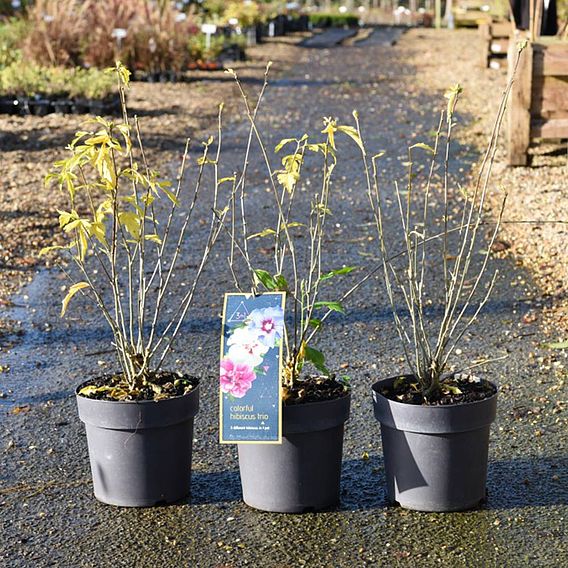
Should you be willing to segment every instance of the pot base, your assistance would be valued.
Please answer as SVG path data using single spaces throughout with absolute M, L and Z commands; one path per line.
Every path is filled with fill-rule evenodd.
M 335 507 L 339 502 L 340 479 L 342 455 L 343 425 L 337 428 L 304 434 L 294 434 L 283 437 L 282 445 L 239 444 L 238 452 L 244 503 L 252 507 L 264 511 L 287 513 L 300 513 L 318 511 Z
M 486 497 L 487 452 L 489 437 L 489 427 L 468 432 L 450 435 L 427 435 L 422 433 L 404 432 L 381 426 L 381 434 L 383 442 L 385 466 L 387 473 L 387 489 L 388 499 L 407 509 L 420 511 L 441 512 L 461 511 L 476 508 Z
M 339 505 L 344 423 L 349 417 L 350 395 L 330 401 L 300 404 L 283 408 L 283 437 L 281 445 L 269 444 L 238 444 L 239 464 L 244 503 L 252 507 L 264 511 L 286 513 L 301 513 L 329 509 Z

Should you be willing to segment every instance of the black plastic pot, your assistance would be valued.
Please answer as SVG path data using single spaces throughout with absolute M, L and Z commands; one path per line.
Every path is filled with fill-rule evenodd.
M 73 101 L 69 99 L 60 98 L 52 101 L 52 105 L 54 110 L 54 112 L 58 113 L 65 114 L 71 113 L 73 106 Z
M 277 36 L 285 35 L 287 31 L 287 16 L 283 14 L 279 15 L 273 20 L 275 25 L 275 31 L 274 35 Z
M 439 406 L 414 405 L 393 401 L 380 394 L 381 390 L 391 385 L 397 377 L 380 380 L 372 386 L 375 418 L 380 422 L 389 502 L 398 502 L 403 508 L 424 511 L 458 511 L 474 508 L 485 499 L 490 425 L 496 417 L 497 394 L 479 402 Z
M 36 116 L 44 116 L 52 112 L 53 108 L 51 104 L 51 101 L 41 96 L 37 96 L 28 98 L 24 106 L 25 112 Z
M 79 97 L 73 99 L 72 110 L 73 114 L 87 114 L 89 111 L 89 99 Z
M 130 402 L 95 400 L 76 395 L 80 419 L 85 422 L 95 497 L 104 503 L 128 507 L 143 507 L 175 502 L 187 496 L 190 491 L 190 482 L 193 434 L 193 421 L 199 406 L 199 386 L 185 396 L 156 401 Z
M 258 23 L 255 27 L 255 40 L 257 44 L 258 44 L 262 43 L 263 39 L 267 34 L 265 32 L 263 24 Z
M 288 513 L 298 513 L 328 509 L 339 504 L 344 424 L 349 417 L 350 405 L 350 395 L 329 401 L 288 406 L 283 406 L 283 439 L 281 445 L 265 444 L 239 444 L 238 449 L 240 473 L 244 500 L 249 506 L 266 511 Z
M 18 103 L 14 96 L 0 96 L 0 113 L 5 114 L 14 114 L 18 112 Z
M 245 35 L 247 48 L 248 47 L 252 47 L 256 45 L 257 45 L 257 39 L 256 28 L 254 27 L 243 28 L 243 34 Z

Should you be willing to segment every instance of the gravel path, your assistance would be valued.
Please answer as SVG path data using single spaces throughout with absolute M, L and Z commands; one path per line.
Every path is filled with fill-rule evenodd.
M 508 258 L 496 258 L 500 274 L 493 296 L 474 331 L 464 341 L 459 365 L 485 357 L 508 357 L 481 367 L 483 375 L 496 381 L 501 389 L 498 419 L 492 431 L 487 505 L 479 511 L 457 514 L 423 514 L 385 507 L 384 474 L 378 427 L 372 416 L 370 386 L 376 378 L 396 373 L 401 365 L 400 351 L 390 320 L 381 281 L 368 285 L 348 306 L 348 314 L 334 319 L 318 343 L 327 355 L 330 368 L 345 369 L 354 386 L 352 415 L 346 431 L 341 509 L 337 511 L 299 516 L 264 514 L 248 508 L 241 501 L 235 448 L 217 445 L 216 369 L 218 357 L 219 312 L 222 294 L 231 285 L 224 265 L 225 251 L 220 247 L 196 306 L 178 344 L 176 358 L 181 367 L 203 376 L 201 410 L 196 423 L 191 504 L 141 510 L 114 509 L 97 503 L 92 497 L 83 429 L 76 417 L 73 387 L 86 377 L 113 365 L 108 349 L 109 336 L 87 305 L 65 320 L 58 319 L 61 281 L 55 272 L 41 271 L 16 302 L 10 316 L 22 322 L 23 335 L 1 362 L 12 370 L 2 376 L 8 398 L 1 401 L 0 430 L 1 471 L 0 506 L 3 539 L 0 543 L 0 559 L 8 566 L 197 566 L 201 567 L 262 565 L 268 567 L 413 566 L 553 566 L 566 564 L 567 469 L 566 464 L 565 374 L 559 363 L 537 347 L 544 337 L 542 327 L 528 316 L 539 291 L 527 271 Z M 267 96 L 260 124 L 270 146 L 289 135 L 322 130 L 321 117 L 332 115 L 347 123 L 352 109 L 358 108 L 372 149 L 389 149 L 383 164 L 387 178 L 402 175 L 407 144 L 427 140 L 442 104 L 440 86 L 424 77 L 435 74 L 444 60 L 459 61 L 472 39 L 467 34 L 460 40 L 463 52 L 438 53 L 440 45 L 448 46 L 442 34 L 409 32 L 392 48 L 379 44 L 308 51 L 291 72 L 275 81 Z M 342 140 L 332 206 L 334 226 L 329 243 L 333 264 L 368 264 L 376 258 L 373 228 L 352 147 Z M 252 190 L 260 203 L 251 224 L 262 225 L 269 214 L 264 173 L 253 168 Z M 478 157 L 477 146 L 462 139 L 452 173 L 466 175 Z M 235 122 L 226 129 L 228 163 L 235 163 L 243 147 L 246 129 Z M 471 69 L 454 67 L 450 84 L 472 74 Z M 459 117 L 468 132 L 477 127 L 474 117 L 466 112 Z M 307 191 L 299 197 L 305 205 Z

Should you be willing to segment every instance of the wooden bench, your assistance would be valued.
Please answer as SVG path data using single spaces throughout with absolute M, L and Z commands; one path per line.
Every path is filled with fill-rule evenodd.
M 499 21 L 495 22 L 486 22 L 479 25 L 481 40 L 481 56 L 480 63 L 483 68 L 490 67 L 501 67 L 501 61 L 506 59 L 509 47 L 510 37 L 513 33 L 513 26 L 511 22 L 507 21 Z
M 532 139 L 557 139 L 568 138 L 568 42 L 556 39 L 544 40 L 540 38 L 537 42 L 529 43 L 521 55 L 517 72 L 510 96 L 508 114 L 508 164 L 514 166 L 527 166 L 528 158 L 527 153 Z M 509 77 L 511 77 L 517 56 L 516 42 L 511 42 L 508 59 Z

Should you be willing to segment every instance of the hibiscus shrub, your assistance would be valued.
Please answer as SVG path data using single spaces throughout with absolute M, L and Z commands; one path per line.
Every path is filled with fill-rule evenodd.
M 324 119 L 323 137 L 303 136 L 281 140 L 274 152 L 279 155 L 280 167 L 273 167 L 270 157 L 256 124 L 256 114 L 266 89 L 269 63 L 264 83 L 255 106 L 251 105 L 236 74 L 231 70 L 243 98 L 250 125 L 249 141 L 243 164 L 243 173 L 235 185 L 235 199 L 241 203 L 237 213 L 234 209 L 230 228 L 232 247 L 229 262 L 236 287 L 241 291 L 248 290 L 285 291 L 287 296 L 287 313 L 291 315 L 289 321 L 266 321 L 275 331 L 281 324 L 283 345 L 285 350 L 283 380 L 285 394 L 293 389 L 300 380 L 305 363 L 309 363 L 324 377 L 332 376 L 326 365 L 323 353 L 312 346 L 312 341 L 332 312 L 345 312 L 341 301 L 349 295 L 349 291 L 337 298 L 337 290 L 328 284 L 333 278 L 353 272 L 355 267 L 343 266 L 334 270 L 324 269 L 324 244 L 327 238 L 328 218 L 331 214 L 330 205 L 331 182 L 338 158 L 335 136 L 343 133 L 360 145 L 359 135 L 354 127 L 338 125 L 336 120 L 329 118 Z M 246 211 L 254 207 L 246 190 L 251 145 L 254 138 L 260 144 L 262 160 L 267 171 L 273 205 L 274 218 L 269 225 L 260 226 L 256 232 L 252 232 Z M 246 347 L 260 357 L 268 344 L 267 339 L 277 336 L 266 333 L 255 338 L 246 338 Z M 253 243 L 257 239 L 262 239 L 262 251 L 272 251 L 273 269 L 258 266 L 264 254 L 255 259 Z M 315 187 L 319 188 L 312 193 L 309 207 L 302 211 L 299 193 Z M 308 162 L 309 171 L 321 172 L 306 183 L 304 179 L 304 166 Z M 247 270 L 246 276 L 240 274 L 234 258 L 238 255 L 242 259 Z M 234 333 L 229 340 L 235 343 L 248 332 L 246 327 Z M 263 328 L 251 314 L 249 326 L 258 329 Z M 243 377 L 243 382 L 253 378 Z

